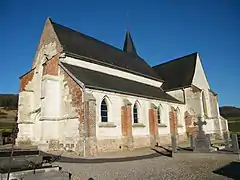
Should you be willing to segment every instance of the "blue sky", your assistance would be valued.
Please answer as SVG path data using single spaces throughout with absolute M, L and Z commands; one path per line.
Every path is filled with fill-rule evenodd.
M 0 20 L 1 24 L 0 33 L 0 52 L 1 56 L 0 75 L 0 93 L 17 93 L 19 88 L 19 76 L 30 70 L 35 52 L 43 27 L 45 20 L 49 15 L 54 21 L 72 28 L 122 49 L 126 27 L 130 30 L 138 52 L 150 65 L 154 65 L 194 52 L 199 52 L 207 77 L 212 89 L 219 94 L 219 101 L 220 105 L 229 105 L 240 106 L 240 97 L 239 93 L 240 87 L 240 60 L 239 56 L 240 48 L 240 1 L 236 0 L 206 0 L 196 1 L 160 0 L 152 1 L 148 0 L 130 1 L 126 0 L 118 1 L 91 0 L 61 1 L 48 0 L 34 1 L 4 0 L 0 2 Z

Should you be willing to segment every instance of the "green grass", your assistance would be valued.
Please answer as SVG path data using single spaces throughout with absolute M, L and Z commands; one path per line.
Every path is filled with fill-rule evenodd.
M 0 119 L 0 133 L 5 133 L 12 132 L 12 130 L 15 124 L 15 121 L 9 120 L 3 119 L 5 120 Z
M 233 123 L 229 122 L 228 124 L 229 130 L 230 131 L 234 133 L 240 133 L 240 121 L 238 122 L 231 122 Z
M 240 117 L 229 117 L 227 118 L 229 122 L 233 121 L 237 121 L 240 122 Z

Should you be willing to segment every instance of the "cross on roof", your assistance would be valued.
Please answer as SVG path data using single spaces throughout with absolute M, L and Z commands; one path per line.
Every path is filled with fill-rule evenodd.
M 198 116 L 198 121 L 196 122 L 194 122 L 194 126 L 198 126 L 199 130 L 199 132 L 202 132 L 203 130 L 203 125 L 206 125 L 208 123 L 205 121 L 200 120 L 203 118 L 199 117 Z

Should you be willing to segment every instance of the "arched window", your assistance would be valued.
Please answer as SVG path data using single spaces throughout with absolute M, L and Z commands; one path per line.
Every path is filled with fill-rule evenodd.
M 139 123 L 139 105 L 136 101 L 133 107 L 133 119 L 134 123 Z
M 162 122 L 162 110 L 160 105 L 157 110 L 157 111 L 158 124 L 161 124 Z
M 106 98 L 104 98 L 101 103 L 101 122 L 108 122 L 108 105 L 106 101 Z

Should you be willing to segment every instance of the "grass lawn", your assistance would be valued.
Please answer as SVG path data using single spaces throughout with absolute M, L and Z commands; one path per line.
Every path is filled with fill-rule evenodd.
M 228 118 L 228 121 L 229 131 L 231 131 L 231 132 L 240 134 L 240 117 L 232 117 Z
M 14 127 L 15 123 L 15 121 L 13 120 L 0 119 L 0 131 L 1 133 L 6 132 L 11 132 L 13 127 Z
M 228 122 L 236 121 L 240 122 L 240 117 L 231 117 L 227 118 L 228 120 Z

